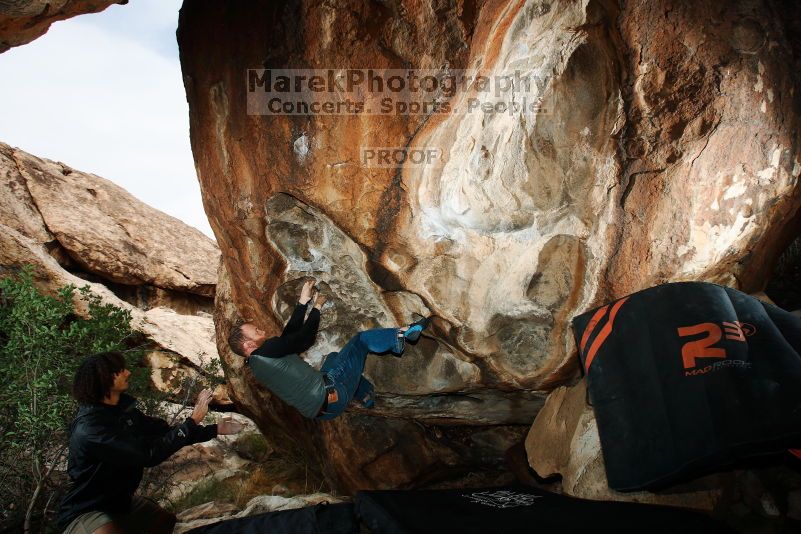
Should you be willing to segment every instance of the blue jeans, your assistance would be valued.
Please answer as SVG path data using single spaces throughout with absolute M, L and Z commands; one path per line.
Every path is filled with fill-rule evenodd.
M 321 368 L 321 372 L 327 375 L 336 393 L 336 399 L 333 403 L 329 393 L 329 403 L 326 409 L 317 419 L 325 420 L 332 419 L 342 413 L 353 398 L 362 399 L 368 393 L 372 393 L 373 385 L 362 374 L 368 353 L 384 354 L 391 353 L 398 355 L 403 354 L 405 339 L 398 336 L 399 328 L 384 328 L 364 331 L 357 334 L 338 352 L 329 353 Z

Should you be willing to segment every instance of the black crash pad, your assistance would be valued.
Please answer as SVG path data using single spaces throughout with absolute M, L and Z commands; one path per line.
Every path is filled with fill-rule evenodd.
M 685 282 L 661 285 L 631 295 L 573 318 L 573 325 L 582 368 L 586 374 L 589 398 L 596 416 L 609 485 L 619 491 L 655 489 L 731 464 L 737 459 L 801 448 L 801 318 L 733 289 L 708 283 Z
M 454 490 L 382 491 L 365 491 L 357 493 L 355 503 L 356 513 L 372 534 L 496 534 L 549 533 L 560 534 L 598 532 L 628 533 L 703 534 L 730 533 L 730 529 L 700 513 L 661 506 L 627 503 L 583 500 L 555 494 L 531 487 L 509 486 L 476 489 Z
M 337 503 L 335 504 L 322 504 L 296 509 L 264 513 L 247 517 L 223 521 L 206 526 L 190 530 L 187 534 L 261 534 L 265 533 L 276 534 L 354 534 L 359 532 L 352 503 Z

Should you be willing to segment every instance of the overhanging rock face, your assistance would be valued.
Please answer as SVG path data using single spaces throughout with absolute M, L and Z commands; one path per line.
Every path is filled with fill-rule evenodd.
M 404 323 L 414 311 L 439 315 L 431 333 L 401 362 L 373 359 L 366 368 L 379 389 L 378 408 L 321 425 L 303 422 L 245 375 L 237 358 L 220 346 L 236 399 L 264 427 L 278 425 L 321 454 L 343 488 L 419 485 L 476 467 L 496 467 L 499 451 L 541 406 L 541 393 L 574 377 L 575 362 L 569 318 L 593 305 L 668 280 L 703 279 L 755 290 L 763 284 L 773 259 L 785 245 L 799 206 L 799 106 L 796 92 L 798 7 L 765 2 L 713 3 L 564 1 L 458 2 L 433 5 L 429 2 L 269 2 L 227 3 L 193 0 L 182 7 L 178 36 L 190 112 L 192 144 L 207 212 L 222 251 L 225 274 L 217 293 L 217 340 L 224 340 L 231 321 L 241 315 L 277 331 L 304 275 L 315 275 L 332 298 L 312 361 L 317 361 L 358 329 Z M 472 94 L 466 89 L 450 98 L 454 113 L 421 115 L 249 116 L 247 69 L 357 68 L 440 69 L 447 67 L 496 76 L 513 75 L 515 70 L 540 73 L 545 107 L 542 113 L 486 113 L 467 111 Z M 360 164 L 364 147 L 432 147 L 445 155 L 442 165 L 382 168 Z M 505 430 L 478 439 L 483 427 Z

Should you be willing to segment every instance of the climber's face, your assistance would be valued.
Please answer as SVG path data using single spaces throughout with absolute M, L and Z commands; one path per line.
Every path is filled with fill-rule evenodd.
M 241 326 L 241 330 L 245 340 L 242 345 L 248 355 L 253 351 L 263 344 L 267 337 L 265 332 L 252 323 L 246 323 Z

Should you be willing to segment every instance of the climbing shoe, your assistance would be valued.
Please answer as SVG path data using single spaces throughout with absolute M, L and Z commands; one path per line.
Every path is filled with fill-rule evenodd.
M 410 324 L 408 329 L 403 333 L 403 337 L 407 340 L 413 342 L 417 341 L 419 339 L 421 332 L 429 326 L 431 322 L 431 316 L 427 317 L 424 317 L 419 320 L 415 322 Z

